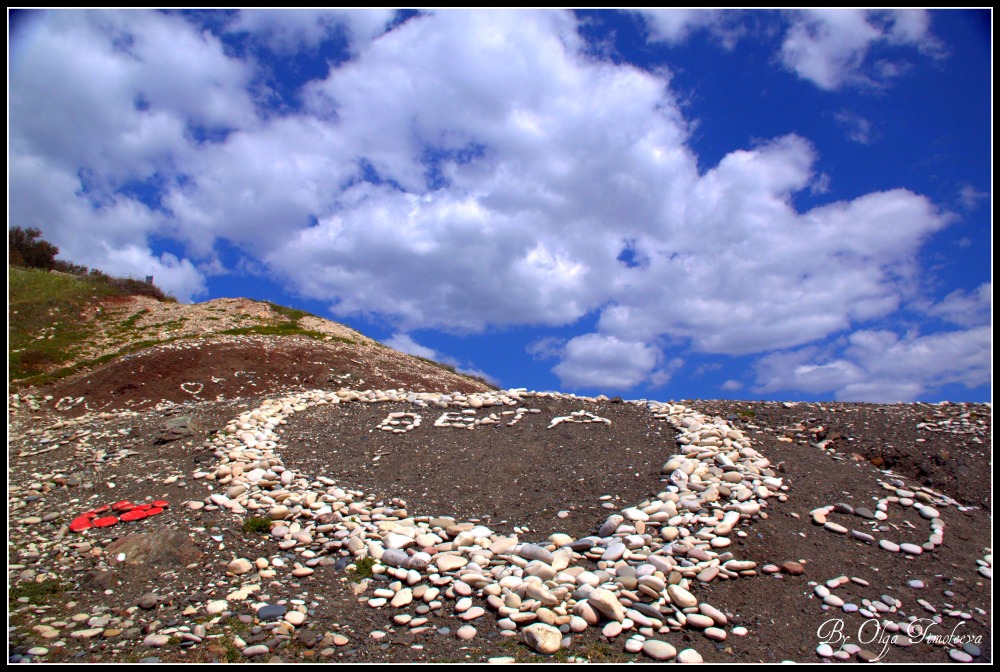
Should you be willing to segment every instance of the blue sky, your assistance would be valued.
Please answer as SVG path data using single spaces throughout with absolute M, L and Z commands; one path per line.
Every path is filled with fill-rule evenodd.
M 66 259 L 117 274 L 156 277 L 157 284 L 186 302 L 237 295 L 283 303 L 343 322 L 393 347 L 488 376 L 500 385 L 663 399 L 702 398 L 874 401 L 989 401 L 992 375 L 991 15 L 990 11 L 543 10 L 404 12 L 390 10 L 128 11 L 55 11 L 8 13 L 8 226 L 38 227 Z

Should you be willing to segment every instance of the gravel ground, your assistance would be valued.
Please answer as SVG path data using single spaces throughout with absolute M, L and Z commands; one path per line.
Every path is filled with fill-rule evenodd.
M 386 581 L 362 581 L 333 560 L 300 579 L 287 572 L 300 558 L 264 534 L 243 532 L 242 518 L 220 509 L 187 507 L 222 489 L 192 475 L 216 464 L 209 438 L 229 421 L 305 377 L 309 364 L 288 356 L 279 375 L 256 377 L 260 389 L 219 385 L 210 396 L 163 392 L 196 378 L 165 355 L 131 379 L 103 372 L 38 393 L 34 411 L 21 399 L 9 412 L 8 539 L 9 657 L 44 662 L 208 662 L 217 660 L 366 662 L 481 661 L 505 655 L 519 661 L 584 659 L 607 662 L 654 662 L 649 656 L 625 652 L 626 635 L 607 637 L 591 626 L 554 656 L 544 656 L 500 632 L 494 613 L 474 620 L 475 638 L 459 640 L 453 598 L 426 613 L 365 604 Z M 831 619 L 840 619 L 846 637 L 879 654 L 863 615 L 824 605 L 814 587 L 846 574 L 870 584 L 848 583 L 832 591 L 850 603 L 888 595 L 900 602 L 893 622 L 907 615 L 931 617 L 921 599 L 943 617 L 931 634 L 952 635 L 950 648 L 920 638 L 911 646 L 888 646 L 881 660 L 894 663 L 949 662 L 949 650 L 971 641 L 980 647 L 975 662 L 992 661 L 992 585 L 979 569 L 992 554 L 991 407 L 986 405 L 793 404 L 697 400 L 683 403 L 702 413 L 729 418 L 778 469 L 787 487 L 787 501 L 771 500 L 763 514 L 742 525 L 730 551 L 761 566 L 798 560 L 803 574 L 779 573 L 697 584 L 696 596 L 728 614 L 729 628 L 747 628 L 719 643 L 689 629 L 663 637 L 678 649 L 693 647 L 709 662 L 818 661 L 819 630 Z M 285 465 L 408 510 L 410 516 L 449 516 L 543 544 L 554 531 L 578 538 L 595 532 L 609 513 L 648 499 L 663 488 L 662 463 L 677 451 L 675 430 L 636 403 L 535 398 L 519 422 L 466 429 L 433 427 L 442 410 L 416 409 L 405 403 L 327 405 L 296 414 L 282 429 Z M 840 503 L 874 509 L 891 478 L 907 488 L 932 490 L 945 527 L 944 541 L 934 552 L 912 555 L 892 553 L 812 523 L 811 510 Z M 77 534 L 64 529 L 76 515 L 122 499 L 136 503 L 166 500 L 169 506 L 157 516 Z M 875 534 L 899 543 L 927 541 L 928 523 L 912 508 L 891 505 Z M 258 617 L 250 604 L 263 602 L 308 611 L 302 627 L 279 627 Z M 141 532 L 160 544 L 146 561 L 118 561 L 116 541 Z M 391 412 L 420 412 L 423 424 L 403 435 L 376 428 Z M 234 577 L 226 568 L 233 558 L 268 559 L 268 569 Z M 547 430 L 552 419 L 581 410 L 612 422 L 562 423 Z M 829 520 L 847 527 L 873 529 L 856 514 L 830 512 Z M 248 598 L 232 597 L 221 614 L 211 614 L 207 606 L 243 587 Z M 403 614 L 429 619 L 424 631 L 399 624 Z M 122 385 L 166 379 L 161 387 L 137 385 L 116 396 Z M 247 658 L 240 651 L 256 645 L 266 653 Z

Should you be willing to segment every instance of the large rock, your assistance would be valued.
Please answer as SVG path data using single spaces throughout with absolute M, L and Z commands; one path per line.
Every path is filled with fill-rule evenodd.
M 409 559 L 409 555 L 404 550 L 388 548 L 390 549 L 386 549 L 380 561 L 384 565 L 394 567 L 404 567 Z
M 545 548 L 532 544 L 522 544 L 517 550 L 517 554 L 522 558 L 529 560 L 538 560 L 547 564 L 551 564 L 553 560 L 553 554 Z
M 667 590 L 673 604 L 683 609 L 697 606 L 698 602 L 690 592 L 678 585 L 670 585 Z
M 126 564 L 151 564 L 161 567 L 184 566 L 201 561 L 204 554 L 195 547 L 188 535 L 178 530 L 164 529 L 143 533 L 130 534 L 109 544 L 104 551 L 108 557 L 115 557 L 124 552 Z
M 465 558 L 457 555 L 447 554 L 439 554 L 434 560 L 440 572 L 444 573 L 457 570 L 465 566 L 469 561 Z
M 86 573 L 81 583 L 86 588 L 92 590 L 101 592 L 113 588 L 117 583 L 118 578 L 116 572 L 109 570 L 103 571 L 94 571 Z
M 236 558 L 228 563 L 227 567 L 227 571 L 233 574 L 238 575 L 249 573 L 255 566 L 246 558 Z
M 611 514 L 599 530 L 598 535 L 600 537 L 610 537 L 624 521 L 624 517 L 617 514 Z
M 616 596 L 611 591 L 601 588 L 596 588 L 590 594 L 587 599 L 590 605 L 601 614 L 610 620 L 622 622 L 625 616 L 625 609 Z
M 673 658 L 677 655 L 675 647 L 669 643 L 660 640 L 650 639 L 644 642 L 642 646 L 643 653 L 653 659 L 661 661 Z
M 535 623 L 522 630 L 521 637 L 522 641 L 535 651 L 545 654 L 551 654 L 557 652 L 561 646 L 562 634 L 557 628 L 543 623 Z
M 194 438 L 201 434 L 202 430 L 193 420 L 191 416 L 181 416 L 167 419 L 159 428 L 156 436 L 154 440 L 154 444 L 159 445 L 182 439 Z

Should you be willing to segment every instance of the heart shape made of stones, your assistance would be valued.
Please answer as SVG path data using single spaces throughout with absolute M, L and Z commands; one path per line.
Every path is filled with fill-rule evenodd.
M 916 555 L 932 551 L 942 544 L 945 525 L 938 510 L 927 503 L 917 500 L 915 492 L 899 489 L 888 483 L 880 481 L 883 488 L 894 491 L 895 494 L 885 496 L 876 503 L 874 512 L 862 507 L 855 508 L 845 504 L 838 504 L 817 508 L 810 512 L 813 522 L 834 533 L 850 536 L 855 539 L 866 543 L 877 544 L 879 548 L 888 552 Z M 852 515 L 864 520 L 877 521 L 888 521 L 888 509 L 893 503 L 907 509 L 914 508 L 923 519 L 927 520 L 930 528 L 930 533 L 927 541 L 920 545 L 905 542 L 898 543 L 885 538 L 878 539 L 872 534 L 856 529 L 849 529 L 827 519 L 831 514 Z M 921 491 L 937 505 L 947 505 L 952 503 L 941 493 Z

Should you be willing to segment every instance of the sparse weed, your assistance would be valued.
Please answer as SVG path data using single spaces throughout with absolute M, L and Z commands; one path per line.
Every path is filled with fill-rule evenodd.
M 30 603 L 35 604 L 41 603 L 45 597 L 61 594 L 65 590 L 65 586 L 57 579 L 51 579 L 40 582 L 30 581 L 23 582 L 12 588 L 10 594 L 9 598 L 11 602 L 15 602 L 20 598 L 28 598 Z
M 271 519 L 260 517 L 252 517 L 245 520 L 243 524 L 243 531 L 252 534 L 265 534 L 269 532 L 271 528 Z
M 292 335 L 303 335 L 318 340 L 322 340 L 327 336 L 321 332 L 314 331 L 301 328 L 295 323 L 284 323 L 269 325 L 257 325 L 249 327 L 243 327 L 226 330 L 220 333 L 231 335 L 249 335 L 253 334 L 264 335 L 289 336 Z
M 348 570 L 347 574 L 351 581 L 357 583 L 373 577 L 373 568 L 376 563 L 375 559 L 369 556 L 366 556 L 355 561 L 353 570 Z

